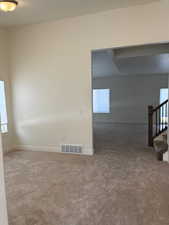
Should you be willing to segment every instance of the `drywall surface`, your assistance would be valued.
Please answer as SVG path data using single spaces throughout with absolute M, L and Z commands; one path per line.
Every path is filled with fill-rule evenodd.
M 12 149 L 13 146 L 12 141 L 13 126 L 12 125 L 12 117 L 11 98 L 11 89 L 9 77 L 9 59 L 8 38 L 8 34 L 6 30 L 0 29 L 0 80 L 6 81 L 5 82 L 5 86 L 6 102 L 7 106 L 8 122 L 8 133 L 2 134 L 3 150 L 6 152 Z
M 6 198 L 5 190 L 4 177 L 3 155 L 2 144 L 1 134 L 0 136 L 0 225 L 8 225 L 7 213 Z
M 91 51 L 97 49 L 136 45 L 148 43 L 165 42 L 169 41 L 169 19 L 168 8 L 160 3 L 154 3 L 152 4 L 120 9 L 94 14 L 47 23 L 21 27 L 11 30 L 9 34 L 11 41 L 11 77 L 12 83 L 13 105 L 15 124 L 15 134 L 14 139 L 16 147 L 41 150 L 39 149 L 57 151 L 62 143 L 75 144 L 82 144 L 86 153 L 92 154 L 93 149 L 92 136 L 92 108 L 91 101 L 92 97 L 91 90 Z
M 148 105 L 152 105 L 155 106 L 159 105 L 160 101 L 159 102 L 160 96 L 160 88 L 168 88 L 168 75 L 131 75 L 133 76 L 127 75 L 123 76 L 117 75 L 119 76 L 113 76 L 110 78 L 97 78 L 93 79 L 93 89 L 110 89 L 110 113 L 104 114 L 100 114 L 94 113 L 94 122 L 101 122 L 106 123 L 104 122 L 123 123 L 148 123 Z
M 168 148 L 168 153 L 167 151 L 164 155 L 164 160 L 169 162 L 169 150 Z M 169 74 L 168 76 L 168 88 L 169 86 Z M 167 140 L 169 146 L 169 139 L 168 137 Z M 168 136 L 169 138 L 169 128 L 168 130 Z M 169 99 L 169 96 L 168 97 Z
M 5 188 L 4 179 L 4 170 L 3 155 L 4 151 L 8 151 L 11 148 L 12 144 L 12 122 L 11 105 L 10 84 L 8 74 L 8 57 L 7 38 L 7 33 L 5 30 L 1 29 L 0 30 L 0 80 L 4 80 L 5 82 L 6 94 L 7 102 L 7 106 L 9 125 L 9 132 L 6 134 L 1 134 L 0 132 L 0 225 L 8 225 L 7 211 L 6 200 Z M 3 140 L 3 147 L 2 144 L 2 138 Z

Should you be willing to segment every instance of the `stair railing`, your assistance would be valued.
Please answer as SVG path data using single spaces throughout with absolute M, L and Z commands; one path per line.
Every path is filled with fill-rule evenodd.
M 148 106 L 148 144 L 149 146 L 153 146 L 153 140 L 162 133 L 166 130 L 167 130 L 168 126 L 168 100 L 167 100 L 163 102 L 163 103 L 156 107 L 151 106 L 153 105 Z

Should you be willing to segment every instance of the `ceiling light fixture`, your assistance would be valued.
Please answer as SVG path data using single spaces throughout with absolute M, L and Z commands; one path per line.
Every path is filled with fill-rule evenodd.
M 6 0 L 2 1 L 0 0 L 0 10 L 7 12 L 10 12 L 15 10 L 17 5 L 18 5 L 18 2 L 14 0 Z

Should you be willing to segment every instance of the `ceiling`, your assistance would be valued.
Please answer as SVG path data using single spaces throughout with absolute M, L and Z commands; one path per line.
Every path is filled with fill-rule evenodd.
M 12 26 L 30 24 L 43 22 L 60 19 L 67 17 L 73 17 L 98 12 L 118 8 L 128 7 L 134 5 L 145 4 L 149 3 L 160 0 L 18 0 L 19 5 L 15 11 L 8 13 L 0 12 L 0 26 Z
M 112 49 L 96 51 L 92 52 L 92 59 L 93 77 L 96 78 L 109 77 L 123 75 L 133 75 L 148 74 L 146 75 L 153 74 L 169 74 L 169 44 L 161 44 L 157 45 L 153 45 L 136 47 L 116 49 Z

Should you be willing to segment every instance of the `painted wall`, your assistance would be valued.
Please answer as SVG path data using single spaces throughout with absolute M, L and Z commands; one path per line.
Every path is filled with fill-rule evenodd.
M 169 148 L 168 151 L 163 155 L 163 159 L 164 161 L 168 161 L 169 163 Z M 169 86 L 169 74 L 168 76 L 168 88 Z M 167 140 L 169 146 L 169 137 Z M 168 130 L 168 138 L 169 136 L 169 128 Z M 169 95 L 168 98 L 169 100 Z
M 7 106 L 8 122 L 8 133 L 2 134 L 3 149 L 5 153 L 13 148 L 13 125 L 12 114 L 11 91 L 11 84 L 9 78 L 9 52 L 8 43 L 9 45 L 8 38 L 8 34 L 6 30 L 0 29 L 0 80 L 6 81 L 5 82 L 6 102 Z
M 96 89 L 106 89 L 106 88 L 110 89 L 110 113 L 106 114 L 94 114 L 94 122 L 98 123 L 98 122 L 129 123 L 147 123 L 148 119 L 148 108 L 147 110 L 148 105 L 158 105 L 159 103 L 160 92 L 160 88 L 168 88 L 168 75 L 126 75 L 122 76 L 118 75 L 119 76 L 114 76 L 106 78 L 99 78 L 93 79 L 93 88 Z
M 169 41 L 169 19 L 168 8 L 160 3 L 153 3 L 153 4 L 113 10 L 93 15 L 89 15 L 47 23 L 21 27 L 13 29 L 9 34 L 11 41 L 11 72 L 14 116 L 15 122 L 15 134 L 14 139 L 16 147 L 28 149 L 57 151 L 61 143 L 83 144 L 85 153 L 92 154 L 92 112 L 91 101 L 92 97 L 91 92 L 91 50 L 103 48 L 136 45 L 148 43 L 165 42 Z
M 7 211 L 6 198 L 5 188 L 4 179 L 4 173 L 3 156 L 2 144 L 1 135 L 0 138 L 0 225 L 8 225 Z
M 7 213 L 6 201 L 5 192 L 4 175 L 3 158 L 2 138 L 3 137 L 4 146 L 4 150 L 8 150 L 10 148 L 11 144 L 11 130 L 9 127 L 9 133 L 1 137 L 1 132 L 0 135 L 0 225 L 6 225 L 8 224 Z M 10 86 L 8 78 L 8 71 L 7 66 L 8 68 L 7 52 L 8 54 L 7 47 L 7 41 L 6 43 L 7 38 L 6 33 L 4 30 L 0 30 L 0 79 L 6 81 L 6 92 L 7 96 L 8 110 L 10 109 L 10 91 L 9 86 Z M 9 117 L 11 115 L 9 111 Z M 11 122 L 11 118 L 9 118 L 9 122 L 10 120 Z

